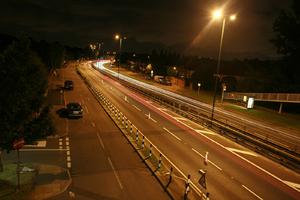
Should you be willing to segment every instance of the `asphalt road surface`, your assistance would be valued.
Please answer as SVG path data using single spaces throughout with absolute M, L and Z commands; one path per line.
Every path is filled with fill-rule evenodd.
M 300 176 L 296 173 L 274 162 L 227 139 L 221 137 L 215 133 L 201 126 L 181 117 L 141 96 L 120 85 L 117 81 L 111 79 L 101 74 L 87 63 L 83 63 L 80 68 L 89 81 L 96 87 L 132 122 L 137 126 L 139 130 L 155 144 L 183 173 L 192 175 L 192 180 L 196 185 L 199 178 L 198 169 L 207 169 L 207 190 L 210 194 L 210 199 L 299 199 L 300 195 L 299 191 L 300 187 Z M 206 152 L 208 152 L 209 161 L 207 166 L 203 163 Z M 151 118 L 148 117 L 150 112 Z M 198 185 L 200 189 L 204 189 Z
M 215 107 L 214 118 L 223 123 L 237 128 L 248 132 L 254 135 L 263 140 L 268 141 L 292 151 L 298 152 L 299 154 L 300 139 L 298 131 L 294 131 L 290 129 L 279 126 L 271 125 L 262 121 L 247 118 L 247 117 L 230 112 L 223 109 L 219 107 Z M 183 96 L 155 86 L 133 79 L 122 74 L 119 74 L 112 70 L 102 65 L 104 63 L 110 62 L 105 60 L 99 62 L 95 64 L 100 70 L 110 74 L 132 84 L 137 85 L 147 90 L 168 98 L 184 105 L 188 105 L 191 109 L 200 110 L 202 114 L 209 116 L 211 115 L 211 105 L 198 101 L 194 99 Z
M 149 199 L 169 199 L 169 197 L 163 190 L 160 184 L 146 167 L 126 139 L 108 116 L 80 78 L 76 73 L 74 66 L 63 69 L 63 80 L 74 80 L 74 90 L 70 91 L 65 91 L 65 102 L 76 102 L 81 103 L 84 111 L 83 118 L 77 119 L 67 119 L 67 131 L 69 138 L 68 143 L 69 153 L 67 153 L 67 165 L 70 169 L 72 177 L 72 183 L 68 191 L 53 199 L 64 199 L 68 198 L 83 199 Z

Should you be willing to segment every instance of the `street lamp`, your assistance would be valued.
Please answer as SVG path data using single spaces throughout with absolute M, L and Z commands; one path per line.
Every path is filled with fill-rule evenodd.
M 225 92 L 227 88 L 225 83 L 223 83 L 222 86 L 222 91 L 221 102 L 222 105 L 224 97 L 224 92 Z
M 119 40 L 119 53 L 118 68 L 118 80 L 119 78 L 119 68 L 121 56 L 122 48 L 122 40 L 127 38 L 125 37 L 123 37 L 117 34 L 115 36 L 116 41 L 117 40 Z
M 218 20 L 222 19 L 222 27 L 220 41 L 218 57 L 216 74 L 215 79 L 214 92 L 212 110 L 211 117 L 211 121 L 212 123 L 214 117 L 215 101 L 216 103 L 217 88 L 219 81 L 220 76 L 219 71 L 220 73 L 220 67 L 221 55 L 223 43 L 224 32 L 226 23 L 226 18 L 229 16 L 224 16 L 223 14 L 223 10 L 221 9 L 217 9 L 219 10 L 215 10 L 212 14 L 212 16 L 214 20 Z M 233 21 L 236 19 L 236 15 L 230 15 L 229 18 L 229 20 Z
M 199 97 L 200 86 L 201 88 L 201 83 L 196 84 L 198 85 L 198 95 Z

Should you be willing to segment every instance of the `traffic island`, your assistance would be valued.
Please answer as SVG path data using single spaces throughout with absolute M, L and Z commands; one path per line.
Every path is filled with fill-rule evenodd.
M 0 173 L 0 200 L 21 200 L 25 199 L 36 200 L 46 199 L 60 194 L 67 190 L 67 189 L 71 183 L 71 177 L 67 169 L 62 168 L 57 166 L 40 164 L 34 164 L 22 163 L 20 167 L 20 184 L 18 190 L 17 179 L 17 173 L 16 175 L 17 164 L 14 163 L 4 164 L 4 171 Z
M 9 163 L 4 165 L 4 171 L 0 173 L 0 199 L 3 200 L 9 200 L 16 199 L 20 200 L 25 199 L 25 197 L 29 195 L 30 191 L 33 189 L 34 185 L 34 181 L 37 175 L 36 170 L 36 166 L 27 163 L 23 163 L 20 168 L 20 178 L 19 189 L 16 188 L 18 188 L 17 179 L 17 174 L 16 172 L 17 168 L 17 164 L 15 163 Z

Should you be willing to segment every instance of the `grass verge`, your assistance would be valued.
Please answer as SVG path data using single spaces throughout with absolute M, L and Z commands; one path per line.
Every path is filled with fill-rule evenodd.
M 20 175 L 20 190 L 16 192 L 17 184 L 17 176 L 16 172 L 17 164 L 11 163 L 4 165 L 4 171 L 0 173 L 0 199 L 3 200 L 23 200 L 32 189 L 34 184 L 34 180 L 36 175 L 36 172 L 21 172 Z M 23 163 L 20 167 L 21 169 L 25 166 L 29 168 L 33 168 L 35 167 L 30 164 L 25 164 Z

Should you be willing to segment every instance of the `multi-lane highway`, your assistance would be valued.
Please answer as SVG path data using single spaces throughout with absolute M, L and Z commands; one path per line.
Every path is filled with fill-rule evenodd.
M 300 177 L 298 174 L 239 145 L 219 136 L 215 133 L 176 114 L 139 95 L 134 93 L 114 80 L 101 74 L 88 63 L 84 63 L 79 66 L 80 70 L 93 86 L 98 89 L 132 122 L 185 174 L 191 174 L 193 182 L 202 190 L 201 186 L 197 183 L 199 176 L 198 170 L 203 169 L 207 170 L 207 190 L 210 194 L 210 199 L 299 199 Z M 207 166 L 203 163 L 205 153 L 208 152 L 209 161 Z
M 289 151 L 293 153 L 300 153 L 299 149 L 300 143 L 300 138 L 298 132 L 294 131 L 290 129 L 286 129 L 272 125 L 267 124 L 263 122 L 251 119 L 249 119 L 244 116 L 235 114 L 227 111 L 223 109 L 216 107 L 214 120 L 215 119 L 224 124 L 233 127 L 257 137 L 265 142 L 270 142 L 279 146 L 286 151 Z M 157 96 L 161 96 L 170 101 L 175 102 L 180 105 L 186 106 L 195 112 L 202 115 L 211 116 L 211 105 L 206 104 L 190 98 L 163 89 L 131 78 L 121 74 L 118 74 L 112 70 L 102 65 L 102 63 L 108 61 L 102 61 L 94 64 L 100 71 L 111 75 L 112 76 L 117 77 L 121 80 L 133 85 L 137 86 L 145 91 L 149 91 Z

